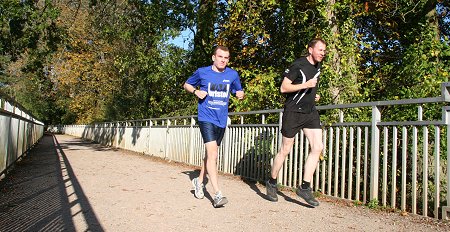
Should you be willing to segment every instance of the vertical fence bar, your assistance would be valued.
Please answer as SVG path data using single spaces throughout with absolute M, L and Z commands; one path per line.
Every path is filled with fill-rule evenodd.
M 423 126 L 423 205 L 422 209 L 423 213 L 423 217 L 428 215 L 428 128 L 427 126 Z
M 394 126 L 393 129 L 392 134 L 393 132 L 392 139 L 393 142 L 392 147 L 392 170 L 391 175 L 392 173 L 391 180 L 392 184 L 391 199 L 391 206 L 392 208 L 396 208 L 396 194 L 397 186 L 396 188 L 397 177 L 396 179 L 397 171 L 397 129 L 398 131 L 397 127 Z
M 240 151 L 240 144 L 242 144 L 238 142 L 238 140 L 240 132 L 240 127 L 237 127 L 233 128 L 233 135 L 232 140 L 234 149 L 233 156 L 233 162 L 232 167 L 234 167 L 233 174 L 238 175 L 239 175 L 239 169 Z
M 342 139 L 342 158 L 341 177 L 341 198 L 345 198 L 345 189 L 346 171 L 346 164 L 347 140 L 347 128 L 345 127 L 343 128 Z
M 388 150 L 388 128 L 386 127 L 384 127 L 383 132 L 383 171 L 382 190 L 382 204 L 385 208 L 386 205 L 387 197 L 387 170 Z
M 407 182 L 406 184 L 407 172 L 407 145 L 408 147 L 407 138 L 408 140 L 407 133 L 407 129 L 404 125 L 402 128 L 402 168 L 401 195 L 401 209 L 402 211 L 406 211 L 406 188 Z
M 327 192 L 330 196 L 332 193 L 332 189 L 331 191 L 332 183 L 332 164 L 333 156 L 332 158 L 333 152 L 332 154 L 333 146 L 333 129 L 331 126 L 329 129 L 329 146 L 328 152 L 329 150 L 328 159 L 328 190 Z
M 360 196 L 361 178 L 361 134 L 362 132 L 361 127 L 357 127 L 357 146 L 356 167 L 356 177 L 355 182 L 356 188 L 355 195 L 356 201 L 358 201 L 360 200 Z
M 334 185 L 334 196 L 337 197 L 338 195 L 339 174 L 339 156 L 340 152 L 339 146 L 340 132 L 340 128 L 338 127 L 336 128 L 335 147 L 335 161 L 334 166 L 335 164 L 335 169 L 334 174 L 335 172 Z
M 326 164 L 325 160 L 323 160 L 322 164 L 321 183 L 321 189 L 322 193 L 325 193 L 325 185 L 326 181 L 325 178 L 326 168 Z M 323 129 L 323 140 L 324 148 L 321 155 L 324 158 L 325 155 L 327 151 L 327 145 L 326 147 L 327 141 L 327 130 L 325 129 Z
M 364 136 L 364 175 L 363 180 L 364 178 L 363 193 L 363 202 L 366 203 L 367 201 L 367 188 L 368 184 L 367 180 L 368 176 L 368 142 L 369 144 L 368 135 L 369 137 L 368 127 L 365 127 Z
M 353 161 L 354 135 L 354 128 L 352 127 L 350 127 L 350 137 L 349 152 L 348 179 L 348 186 L 347 195 L 347 199 L 350 200 L 352 199 L 353 177 Z
M 256 169 L 257 177 L 256 175 L 257 180 L 260 180 L 261 176 L 260 174 L 261 172 L 261 159 L 263 146 L 262 133 L 263 129 L 261 128 L 257 128 L 257 135 L 256 139 L 257 143 L 256 148 L 256 165 L 257 171 Z
M 434 216 L 437 220 L 439 218 L 440 192 L 440 130 L 439 126 L 435 126 L 435 147 L 434 151 L 435 159 L 435 179 L 434 177 L 435 183 L 435 197 L 434 211 Z

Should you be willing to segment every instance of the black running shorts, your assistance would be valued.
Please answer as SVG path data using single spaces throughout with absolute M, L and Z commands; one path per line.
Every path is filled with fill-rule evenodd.
M 282 120 L 282 127 L 281 131 L 282 135 L 288 138 L 293 138 L 300 130 L 304 128 L 315 129 L 321 129 L 320 118 L 317 110 L 312 111 L 314 112 L 308 113 L 304 113 L 289 111 L 283 113 Z

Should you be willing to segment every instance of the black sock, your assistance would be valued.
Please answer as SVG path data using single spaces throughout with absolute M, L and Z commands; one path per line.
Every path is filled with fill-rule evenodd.
M 302 189 L 306 189 L 310 188 L 310 182 L 308 182 L 304 180 L 303 179 L 301 186 Z
M 269 183 L 273 185 L 276 185 L 277 183 L 277 179 L 275 179 L 271 177 L 269 179 Z

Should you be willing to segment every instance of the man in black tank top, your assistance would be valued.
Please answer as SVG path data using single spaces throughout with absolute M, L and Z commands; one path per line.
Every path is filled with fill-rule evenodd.
M 277 177 L 286 157 L 290 152 L 294 143 L 294 136 L 302 129 L 307 138 L 311 149 L 305 164 L 304 173 L 302 182 L 298 187 L 296 193 L 311 205 L 318 206 L 319 202 L 314 198 L 310 184 L 313 175 L 318 163 L 319 157 L 323 149 L 322 135 L 322 131 L 320 123 L 320 118 L 315 106 L 315 102 L 320 98 L 317 93 L 321 64 L 326 52 L 326 41 L 316 38 L 309 42 L 308 47 L 309 54 L 294 61 L 291 65 L 284 73 L 284 78 L 279 91 L 286 94 L 286 98 L 282 121 L 282 142 L 281 147 L 274 159 L 270 178 L 266 182 L 267 198 L 272 201 L 277 201 Z

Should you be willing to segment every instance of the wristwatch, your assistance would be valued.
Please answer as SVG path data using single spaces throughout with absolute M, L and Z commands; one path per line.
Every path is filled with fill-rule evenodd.
M 197 89 L 196 88 L 193 92 L 194 95 L 195 93 Z

